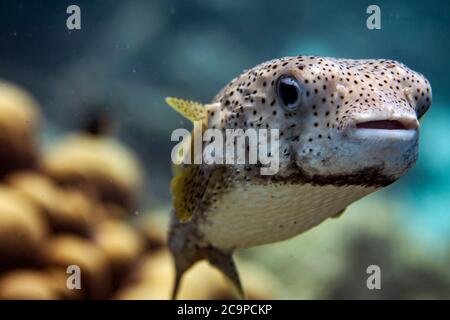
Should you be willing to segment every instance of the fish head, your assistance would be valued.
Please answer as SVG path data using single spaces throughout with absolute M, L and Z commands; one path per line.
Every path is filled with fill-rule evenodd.
M 269 61 L 245 72 L 229 84 L 216 98 L 227 111 L 226 117 L 220 121 L 226 128 L 258 128 L 279 130 L 280 168 L 277 176 L 286 179 L 301 179 L 326 184 L 387 185 L 399 178 L 414 164 L 418 156 L 419 120 L 431 106 L 431 86 L 424 76 L 393 60 L 357 60 L 296 56 Z

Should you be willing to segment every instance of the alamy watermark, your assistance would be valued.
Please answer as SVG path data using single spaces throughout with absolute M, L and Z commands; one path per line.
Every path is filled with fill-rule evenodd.
M 366 282 L 366 285 L 369 290 L 381 290 L 381 268 L 377 265 L 369 265 L 366 270 L 366 273 L 371 275 L 367 278 Z
M 69 276 L 67 278 L 66 283 L 66 287 L 70 290 L 80 290 L 81 288 L 81 268 L 77 265 L 69 265 L 66 270 L 66 272 Z
M 381 29 L 381 10 L 379 6 L 377 5 L 371 5 L 367 7 L 366 12 L 366 13 L 371 15 L 366 19 L 366 25 L 369 30 L 380 29 Z
M 172 150 L 171 158 L 174 164 L 216 164 L 243 165 L 248 164 L 260 166 L 260 171 L 261 175 L 273 175 L 277 173 L 279 169 L 279 129 L 258 129 L 250 128 L 246 130 L 240 129 L 227 129 L 223 130 L 208 128 L 203 133 L 202 122 L 194 122 L 193 136 L 187 129 L 181 128 L 174 130 L 171 136 L 171 141 L 180 141 Z
M 81 28 L 81 10 L 79 6 L 77 5 L 71 5 L 67 7 L 66 12 L 69 15 L 66 21 L 66 23 L 67 29 L 72 30 L 80 30 Z

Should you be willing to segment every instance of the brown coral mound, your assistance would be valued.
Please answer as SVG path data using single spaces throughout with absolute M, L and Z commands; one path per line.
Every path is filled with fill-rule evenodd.
M 2 180 L 0 186 L 0 299 L 167 299 L 174 277 L 172 262 L 166 248 L 166 232 L 168 209 L 140 214 L 139 200 L 145 174 L 139 161 L 133 152 L 116 139 L 107 136 L 100 132 L 76 132 L 61 138 L 41 154 L 35 141 L 38 135 L 39 111 L 37 104 L 27 93 L 10 84 L 0 83 L 0 176 Z M 184 282 L 182 298 L 227 299 L 233 297 L 225 281 L 216 270 L 207 265 L 199 265 Z M 244 279 L 250 298 L 273 298 L 270 275 L 251 265 Z
M 40 116 L 39 108 L 35 100 L 29 94 L 19 87 L 9 82 L 0 81 L 0 178 L 15 170 L 31 168 L 36 168 L 39 156 L 37 147 L 36 134 L 39 128 Z

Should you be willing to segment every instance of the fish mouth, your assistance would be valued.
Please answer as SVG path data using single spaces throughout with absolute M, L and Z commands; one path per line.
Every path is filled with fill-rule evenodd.
M 359 129 L 387 130 L 414 130 L 418 129 L 418 125 L 417 120 L 403 119 L 399 119 L 391 120 L 385 119 L 387 120 L 375 120 L 359 122 L 356 122 L 356 128 Z
M 354 119 L 354 127 L 352 131 L 355 137 L 365 139 L 375 138 L 382 139 L 394 139 L 407 140 L 414 139 L 418 134 L 419 124 L 416 117 L 398 117 L 400 118 L 388 119 L 372 119 L 370 118 Z
M 397 120 L 376 120 L 372 121 L 368 121 L 357 123 L 356 124 L 356 128 L 361 129 L 365 129 L 384 130 L 406 130 L 413 129 L 415 128 L 407 127 L 404 123 Z

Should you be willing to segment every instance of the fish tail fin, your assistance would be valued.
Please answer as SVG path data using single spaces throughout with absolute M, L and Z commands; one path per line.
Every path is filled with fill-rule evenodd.
M 245 299 L 245 295 L 235 263 L 231 251 L 224 251 L 211 246 L 205 247 L 201 247 L 194 245 L 196 241 L 192 238 L 193 226 L 191 223 L 181 223 L 176 217 L 175 211 L 173 212 L 168 237 L 168 246 L 173 257 L 175 272 L 175 278 L 171 296 L 174 300 L 178 295 L 184 273 L 193 265 L 200 260 L 206 259 L 210 264 L 218 269 L 224 275 L 228 282 L 236 297 L 240 299 Z
M 192 122 L 201 121 L 206 121 L 207 115 L 207 110 L 206 106 L 200 103 L 196 102 L 173 97 L 167 97 L 165 100 L 168 105 L 178 112 L 183 116 L 188 119 Z
M 183 275 L 192 265 L 202 258 L 201 254 L 195 246 L 191 245 L 193 243 L 189 239 L 191 232 L 192 225 L 188 223 L 181 223 L 176 216 L 175 211 L 172 211 L 171 217 L 171 221 L 168 236 L 168 247 L 171 254 L 175 271 L 175 277 L 171 296 L 172 300 L 176 300 L 180 288 Z
M 177 254 L 173 252 L 172 252 L 175 270 L 175 276 L 174 283 L 172 289 L 171 298 L 172 300 L 176 300 L 178 294 L 180 289 L 182 279 L 184 274 L 193 264 L 199 260 L 201 259 L 199 258 L 189 258 L 189 260 L 186 256 Z
M 211 265 L 219 269 L 225 277 L 235 297 L 241 300 L 246 298 L 245 295 L 236 266 L 231 253 L 225 253 L 216 249 L 208 249 L 206 253 L 203 255 L 206 260 L 208 260 Z M 198 258 L 186 260 L 179 257 L 174 256 L 175 268 L 175 280 L 172 288 L 171 299 L 175 300 L 179 292 L 182 278 L 185 272 L 196 262 L 203 258 Z
M 241 300 L 246 298 L 237 268 L 235 263 L 231 252 L 223 252 L 217 249 L 211 249 L 206 253 L 206 258 L 211 264 L 222 272 L 230 286 L 234 294 L 237 298 Z
M 186 270 L 179 270 L 176 265 L 175 278 L 171 295 L 171 300 L 176 300 L 179 290 L 182 277 L 185 271 Z

